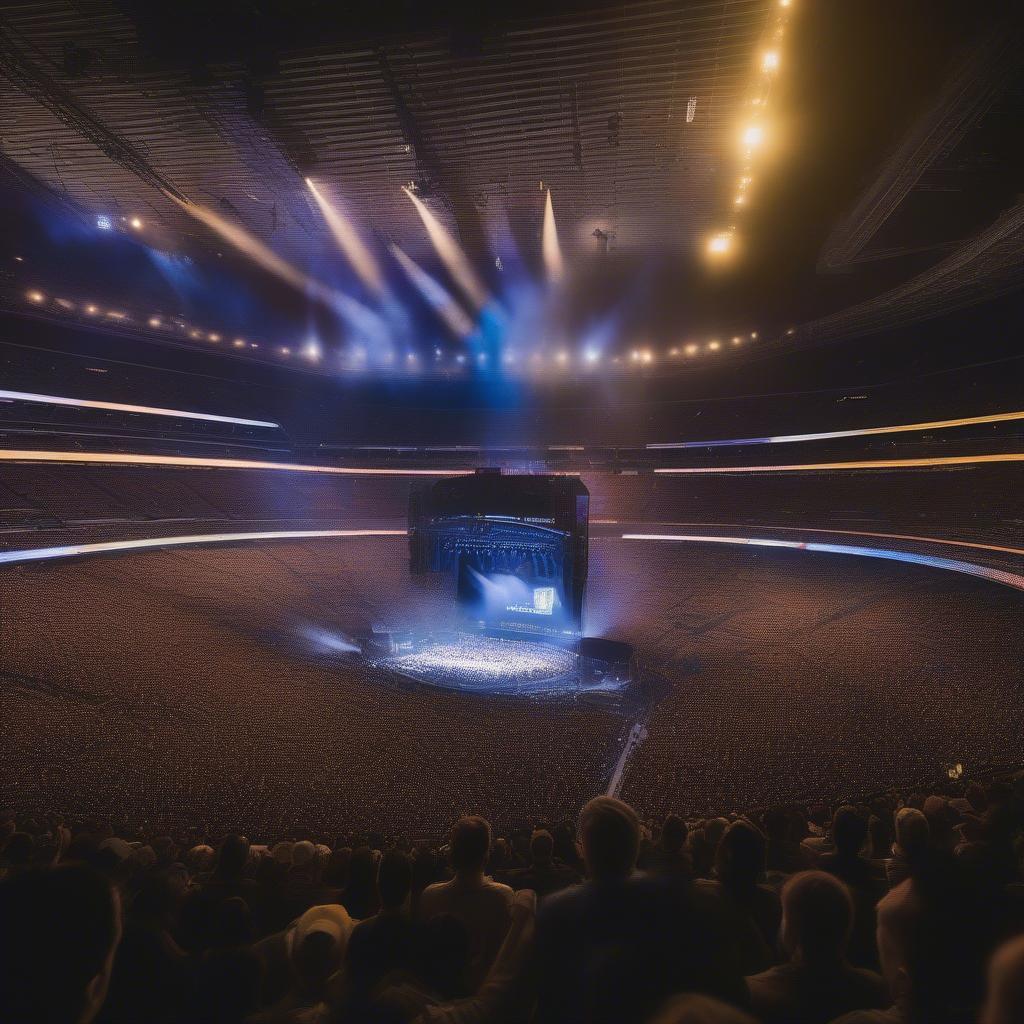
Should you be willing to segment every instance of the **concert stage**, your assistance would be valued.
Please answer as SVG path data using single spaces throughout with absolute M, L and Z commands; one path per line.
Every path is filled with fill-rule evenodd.
M 456 690 L 489 694 L 565 696 L 575 694 L 579 687 L 578 658 L 572 651 L 531 641 L 497 638 L 461 633 L 428 636 L 371 663 L 423 683 Z

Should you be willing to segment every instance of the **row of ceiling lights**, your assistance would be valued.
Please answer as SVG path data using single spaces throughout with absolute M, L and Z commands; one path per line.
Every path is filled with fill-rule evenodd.
M 714 259 L 721 259 L 733 253 L 736 238 L 737 218 L 749 205 L 754 178 L 755 154 L 763 147 L 767 137 L 765 118 L 772 86 L 781 65 L 781 46 L 792 0 L 779 0 L 766 48 L 761 51 L 757 77 L 748 103 L 750 119 L 741 130 L 739 143 L 741 154 L 740 169 L 732 204 L 731 221 L 727 228 L 716 230 L 707 241 L 707 254 Z
M 536 351 L 522 356 L 511 348 L 502 354 L 500 361 L 506 367 L 523 365 L 536 370 L 552 364 L 560 369 L 578 365 L 591 368 L 601 365 L 634 368 L 650 367 L 662 359 L 674 360 L 694 358 L 704 353 L 715 353 L 758 341 L 759 333 L 755 331 L 725 339 L 713 338 L 703 341 L 693 341 L 663 349 L 636 347 L 626 354 L 606 355 L 591 346 L 575 356 L 564 348 L 549 355 Z M 48 298 L 41 290 L 31 289 L 25 293 L 26 300 L 33 305 L 42 306 L 51 302 L 65 312 L 122 322 L 136 322 L 132 316 L 120 309 L 103 308 L 92 302 L 77 303 L 61 297 Z M 145 319 L 145 325 L 152 330 L 177 333 L 193 341 L 217 344 L 228 341 L 220 332 L 199 329 L 176 317 L 170 318 L 155 314 Z M 318 365 L 324 355 L 316 339 L 295 346 L 263 344 L 261 354 L 271 354 L 287 359 L 293 355 Z M 478 365 L 487 365 L 489 358 L 486 353 L 471 354 L 460 351 L 449 360 L 458 367 L 464 367 L 475 361 Z M 366 365 L 368 357 L 365 349 L 357 348 L 342 356 L 343 363 L 350 368 Z M 248 352 L 261 349 L 261 343 L 234 336 L 227 347 Z M 407 352 L 404 361 L 408 368 L 417 369 L 422 359 L 416 352 Z M 436 366 L 445 362 L 444 350 L 434 347 L 432 361 Z M 396 363 L 395 355 L 384 356 L 384 363 Z

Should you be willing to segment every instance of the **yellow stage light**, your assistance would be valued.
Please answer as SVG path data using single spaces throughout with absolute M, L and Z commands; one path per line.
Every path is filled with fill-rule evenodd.
M 746 127 L 742 137 L 744 145 L 749 149 L 757 148 L 764 140 L 764 128 L 759 124 L 751 124 Z

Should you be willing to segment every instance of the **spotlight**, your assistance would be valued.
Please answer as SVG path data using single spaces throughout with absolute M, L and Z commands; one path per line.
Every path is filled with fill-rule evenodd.
M 780 58 L 778 51 L 772 50 L 765 52 L 762 57 L 762 70 L 765 72 L 772 72 L 778 70 Z
M 417 359 L 417 355 L 413 352 L 408 352 L 406 356 L 406 361 L 410 363 L 415 363 Z
M 31 302 L 37 304 L 44 301 L 45 297 L 41 292 L 34 290 L 27 292 L 26 298 Z
M 245 347 L 246 342 L 242 338 L 237 338 L 232 342 L 233 346 L 237 348 L 241 348 Z
M 302 355 L 308 360 L 312 362 L 318 362 L 321 357 L 321 350 L 319 345 L 315 340 L 311 340 L 306 343 Z
M 567 364 L 569 360 L 569 354 L 563 350 L 558 352 L 556 356 L 556 360 L 558 364 L 563 366 Z
M 259 348 L 259 344 L 257 343 L 250 343 L 250 348 L 253 349 L 257 349 Z
M 710 351 L 717 351 L 721 348 L 720 343 L 717 339 L 709 342 L 708 346 L 707 346 Z
M 89 304 L 85 306 L 85 312 L 89 315 L 95 315 L 98 311 L 97 307 L 93 304 Z
M 746 201 L 745 197 L 741 194 L 735 197 L 734 201 L 734 205 L 739 206 L 745 205 Z
M 14 260 L 18 262 L 22 262 L 24 261 L 22 256 L 18 255 L 14 256 Z
M 755 341 L 758 337 L 758 332 L 755 331 L 750 333 L 750 338 Z
M 279 347 L 280 356 L 287 357 L 291 355 L 291 349 L 285 346 Z
M 691 357 L 697 355 L 699 350 L 699 346 L 695 343 L 688 343 L 685 348 L 686 355 Z
M 103 231 L 110 231 L 113 227 L 112 221 L 109 215 L 101 214 L 96 217 L 96 228 Z
M 679 348 L 672 348 L 669 352 L 669 357 L 677 357 L 679 354 Z
M 460 365 L 464 365 L 466 361 L 466 356 L 462 353 L 456 354 L 456 362 Z
M 584 351 L 584 360 L 590 364 L 596 364 L 599 360 L 600 356 L 596 349 L 589 348 Z
M 738 336 L 734 336 L 732 339 L 732 344 L 735 346 L 739 346 L 742 339 Z
M 193 339 L 199 340 L 202 336 L 200 331 L 194 329 L 189 332 L 189 336 Z
M 732 243 L 731 236 L 725 232 L 721 232 L 712 236 L 707 243 L 708 252 L 713 255 L 717 256 L 724 255 L 730 251 Z
M 219 342 L 221 340 L 221 336 L 216 333 L 209 333 L 208 340 L 215 343 Z
M 112 310 L 107 312 L 106 317 L 117 320 L 123 320 L 127 319 L 127 314 L 119 311 L 114 311 Z
M 143 226 L 143 222 L 140 218 L 136 216 L 131 218 L 129 223 L 132 228 L 136 230 L 141 230 Z
M 653 356 L 650 350 L 644 350 L 641 354 L 641 359 L 642 363 L 646 364 L 650 364 L 653 360 Z
M 149 318 L 148 323 L 150 327 L 157 328 L 161 326 L 161 322 L 159 318 L 155 316 Z
M 639 362 L 641 357 L 639 350 L 634 350 L 630 353 L 630 357 L 633 362 Z
M 751 124 L 746 127 L 743 133 L 742 140 L 746 148 L 751 149 L 758 147 L 764 140 L 764 128 L 759 124 Z

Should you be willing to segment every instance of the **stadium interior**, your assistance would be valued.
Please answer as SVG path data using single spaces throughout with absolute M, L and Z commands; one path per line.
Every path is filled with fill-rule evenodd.
M 1024 1024 L 1024 18 L 1011 4 L 938 0 L 651 0 L 342 5 L 276 0 L 0 2 L 0 1020 L 24 1024 L 431 1024 Z

